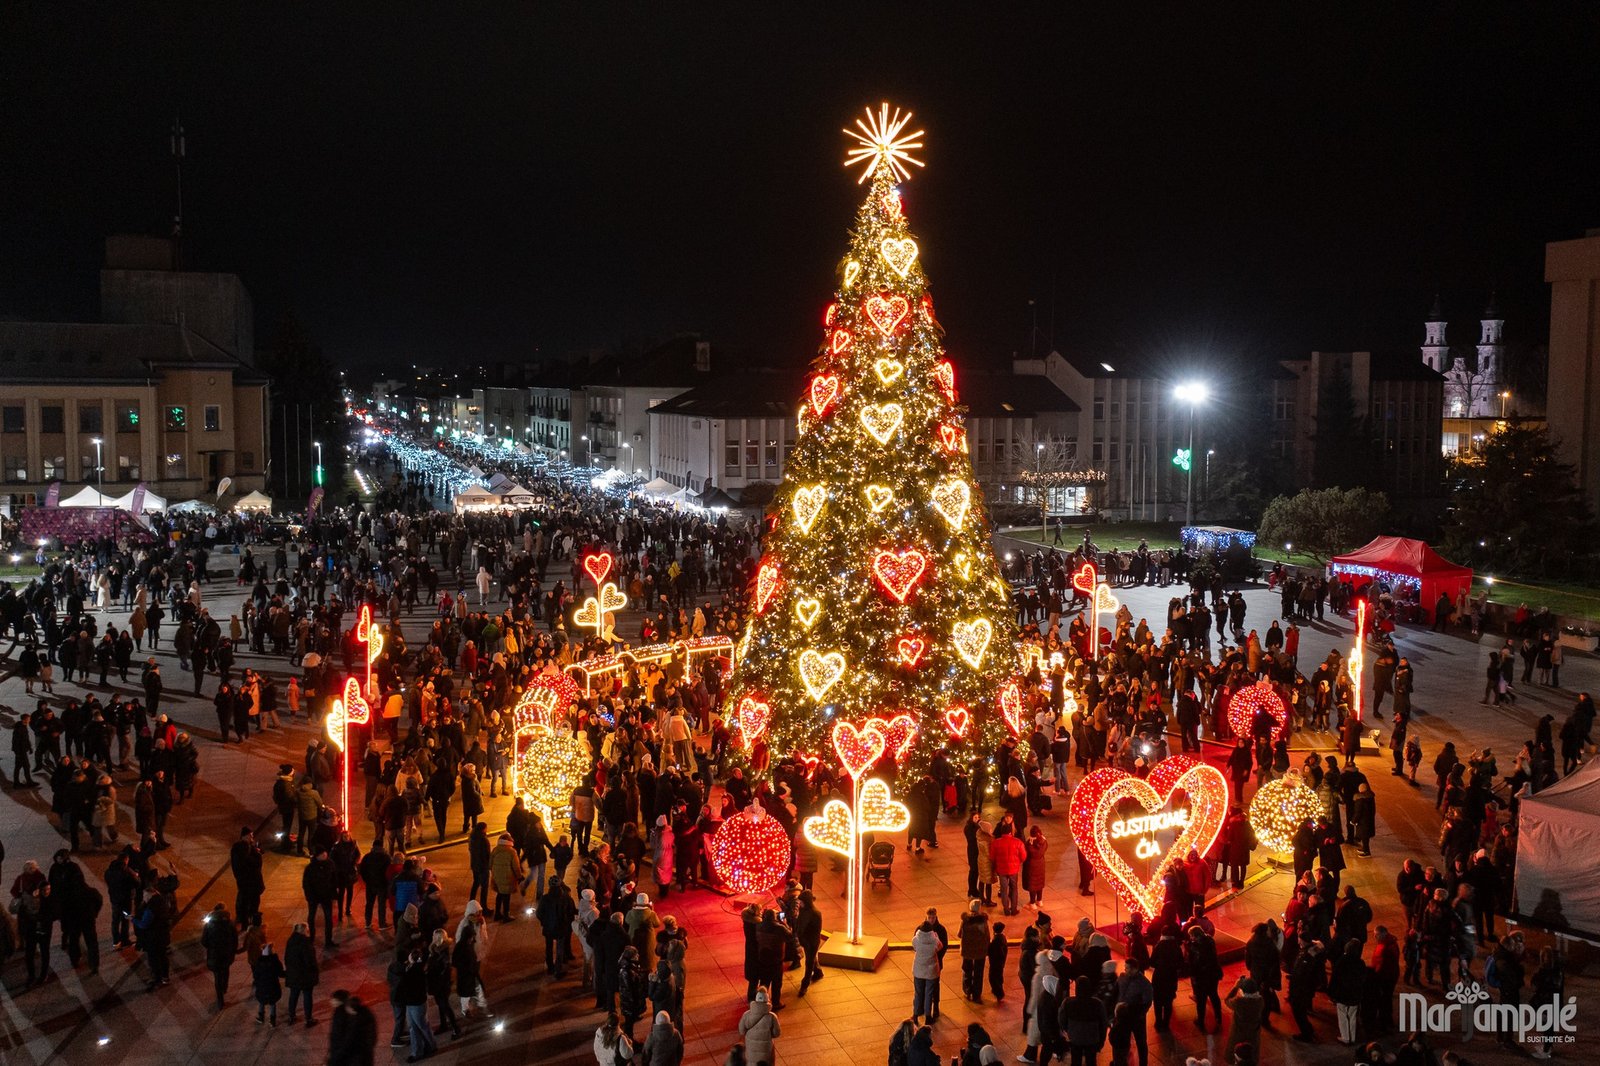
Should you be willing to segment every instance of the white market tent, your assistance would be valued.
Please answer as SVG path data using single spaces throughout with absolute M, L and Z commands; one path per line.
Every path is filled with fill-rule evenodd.
M 122 496 L 116 497 L 101 493 L 92 486 L 86 486 L 78 492 L 67 498 L 60 501 L 59 506 L 75 508 L 92 508 L 105 507 L 131 511 L 136 490 L 131 490 Z M 164 513 L 167 509 L 167 501 L 146 489 L 142 509 L 144 513 Z
M 641 486 L 640 491 L 654 496 L 669 496 L 678 491 L 678 487 L 666 480 L 658 477 Z
M 496 472 L 490 479 L 487 486 L 491 492 L 504 493 L 508 486 L 514 486 L 515 484 L 511 478 L 502 472 Z
M 536 506 L 539 498 L 529 490 L 512 481 L 508 481 L 496 491 L 498 491 L 504 504 L 509 506 L 526 507 Z
M 147 489 L 144 496 L 142 509 L 144 513 L 164 513 L 168 507 L 168 501 Z M 131 511 L 133 507 L 133 499 L 136 489 L 131 491 L 115 499 L 108 505 Z
M 235 510 L 256 512 L 261 511 L 270 512 L 272 508 L 272 499 L 259 491 L 253 491 L 239 499 L 234 503 Z
M 213 505 L 200 500 L 190 500 L 169 507 L 170 512 L 182 514 L 216 514 L 216 509 Z
M 470 488 L 458 494 L 453 499 L 453 508 L 458 513 L 473 510 L 491 509 L 501 505 L 501 498 L 498 494 L 490 492 L 480 488 Z
M 1594 758 L 1570 775 L 1535 795 L 1519 801 L 1519 832 L 1515 881 L 1517 912 L 1545 925 L 1570 927 L 1575 933 L 1600 934 L 1600 879 L 1595 876 L 1592 862 L 1582 860 L 1600 853 L 1600 758 Z

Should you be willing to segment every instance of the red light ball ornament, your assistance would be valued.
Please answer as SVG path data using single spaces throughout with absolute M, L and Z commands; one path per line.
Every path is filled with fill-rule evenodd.
M 740 894 L 764 894 L 781 882 L 789 869 L 792 851 L 791 840 L 780 824 L 756 803 L 744 811 L 723 822 L 709 841 L 711 864 L 721 881 Z
M 1276 721 L 1273 736 L 1273 743 L 1289 738 L 1292 722 L 1289 706 L 1270 681 L 1262 680 L 1252 685 L 1236 690 L 1229 699 L 1227 710 L 1227 719 L 1235 736 L 1241 738 L 1251 738 L 1254 718 L 1261 711 L 1267 711 Z

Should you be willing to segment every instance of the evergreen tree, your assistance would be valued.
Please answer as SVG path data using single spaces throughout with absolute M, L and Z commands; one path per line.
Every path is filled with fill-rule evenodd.
M 1020 727 L 1019 701 L 999 695 L 1018 670 L 1009 588 L 999 574 L 980 488 L 973 477 L 953 365 L 945 356 L 928 286 L 902 206 L 896 179 L 905 175 L 903 121 L 885 113 L 862 124 L 870 190 L 857 213 L 847 255 L 839 263 L 835 296 L 826 309 L 824 341 L 801 400 L 799 440 L 776 494 L 754 589 L 754 617 L 740 644 L 727 710 L 750 742 L 765 741 L 777 757 L 798 752 L 832 762 L 834 723 L 911 717 L 915 739 L 893 732 L 886 757 L 898 756 L 903 779 L 917 779 L 933 753 L 948 743 L 956 759 L 992 753 L 1003 738 Z M 1008 729 L 1002 701 L 1017 721 Z

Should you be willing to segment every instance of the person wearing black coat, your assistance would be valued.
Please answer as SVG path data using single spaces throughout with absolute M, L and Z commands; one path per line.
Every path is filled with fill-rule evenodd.
M 822 980 L 822 969 L 817 959 L 822 937 L 822 918 L 812 891 L 808 889 L 800 892 L 796 909 L 791 923 L 797 943 L 801 950 L 803 974 L 798 994 L 803 997 L 810 984 Z
M 329 1048 L 325 1066 L 373 1066 L 378 1032 L 375 1017 L 360 999 L 341 988 L 331 996 L 333 1013 L 329 1037 Z
M 256 840 L 252 829 L 247 826 L 241 828 L 240 838 L 232 847 L 230 854 L 230 867 L 236 883 L 236 895 L 235 918 L 241 928 L 260 912 L 260 900 L 265 888 L 262 850 Z
M 553 881 L 549 889 L 536 905 L 536 918 L 541 928 L 545 942 L 546 971 L 560 980 L 570 957 L 570 941 L 573 922 L 578 914 L 568 887 L 564 882 Z
M 225 1005 L 225 998 L 229 985 L 232 965 L 239 949 L 238 930 L 222 903 L 217 903 L 204 920 L 201 942 L 205 953 L 206 966 L 213 973 L 216 1002 L 216 1008 L 220 1011 Z
M 441 929 L 435 933 L 427 955 L 426 970 L 428 993 L 433 1000 L 439 1013 L 441 1031 L 447 1026 L 458 1039 L 461 1035 L 459 1018 L 452 1004 L 453 976 L 453 945 Z
M 376 905 L 380 930 L 387 928 L 387 911 L 389 900 L 388 869 L 391 859 L 379 842 L 361 860 L 357 868 L 366 895 L 365 908 L 365 925 L 369 931 L 372 927 L 373 912 Z
M 326 852 L 318 852 L 302 874 L 302 891 L 308 907 L 306 923 L 311 937 L 315 939 L 316 915 L 319 909 L 323 912 L 325 929 L 325 946 L 333 948 L 333 904 L 338 888 L 338 873 L 331 859 Z
M 298 923 L 286 943 L 284 958 L 286 984 L 290 991 L 288 1014 L 288 1022 L 293 1025 L 297 1019 L 297 1005 L 300 1000 L 304 1000 L 305 1012 L 305 1025 L 308 1029 L 315 1024 L 313 1018 L 313 990 L 318 982 L 320 973 L 313 940 L 304 923 Z
M 595 951 L 597 1010 L 610 1010 L 614 1008 L 617 991 L 618 965 L 623 952 L 630 944 L 622 912 L 613 912 L 607 921 L 595 923 L 590 932 Z
M 492 847 L 487 832 L 487 823 L 479 821 L 474 826 L 468 838 L 469 867 L 472 877 L 468 898 L 479 901 L 480 907 L 488 908 L 488 892 L 492 859 Z
M 252 979 L 255 997 L 258 1004 L 258 1025 L 268 1021 L 267 1013 L 270 1008 L 270 1025 L 276 1027 L 277 1004 L 282 996 L 282 982 L 285 972 L 282 960 L 273 952 L 272 945 L 268 943 L 264 945 L 259 956 L 252 960 Z

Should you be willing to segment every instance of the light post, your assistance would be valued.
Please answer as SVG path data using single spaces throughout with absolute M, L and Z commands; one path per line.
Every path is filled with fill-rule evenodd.
M 1511 395 L 1510 390 L 1504 390 L 1499 393 L 1500 403 L 1500 419 L 1503 423 L 1506 417 L 1506 411 L 1507 403 Z
M 1206 458 L 1204 470 L 1203 489 L 1203 497 L 1209 504 L 1209 470 L 1211 459 L 1215 453 L 1215 449 L 1208 449 L 1206 453 Z
M 320 441 L 312 441 L 316 454 L 316 463 L 314 473 L 314 483 L 319 486 L 324 485 L 324 474 L 322 458 L 322 445 Z
M 629 451 L 629 472 L 630 476 L 635 472 L 633 462 L 632 444 L 628 442 L 623 442 L 620 446 Z
M 1044 442 L 1036 442 L 1035 473 L 1035 490 L 1040 492 L 1041 520 L 1041 545 L 1045 542 L 1048 535 L 1048 490 L 1040 484 L 1042 477 L 1043 454 L 1045 447 Z
M 1188 382 L 1177 385 L 1173 393 L 1176 399 L 1189 405 L 1189 439 L 1188 456 L 1193 457 L 1195 414 L 1195 408 L 1209 398 L 1209 388 L 1204 382 Z M 1186 512 L 1185 526 L 1193 526 L 1192 474 L 1193 466 L 1192 459 L 1187 463 Z
M 103 440 L 99 437 L 93 437 L 92 442 L 96 450 L 96 468 L 98 490 L 103 497 L 103 469 L 104 471 L 102 456 Z

